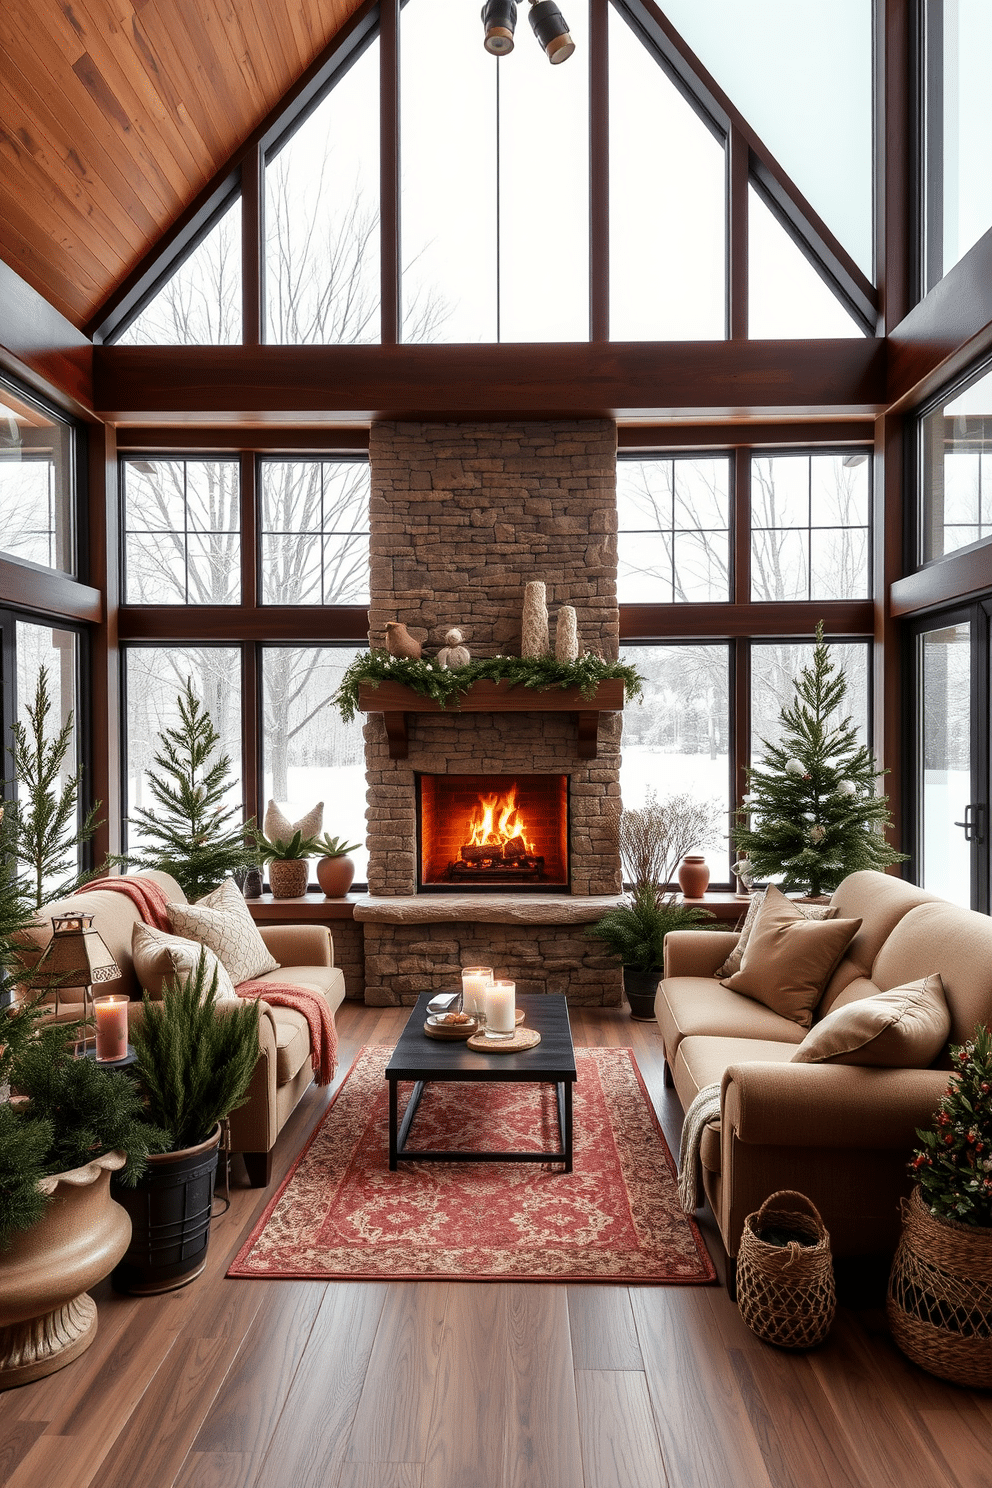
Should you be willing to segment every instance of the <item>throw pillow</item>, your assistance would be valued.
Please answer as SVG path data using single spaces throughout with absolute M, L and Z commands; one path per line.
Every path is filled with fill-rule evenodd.
M 764 899 L 764 892 L 752 895 L 737 944 L 721 967 L 713 974 L 720 979 L 729 977 L 740 970 L 741 962 L 758 912 Z M 805 919 L 817 921 L 835 918 L 838 912 L 836 907 L 831 905 L 826 906 L 806 904 L 790 901 Z
M 807 1030 L 811 1026 L 812 1014 L 834 967 L 861 925 L 861 919 L 808 920 L 775 886 L 769 886 L 756 917 L 739 971 L 722 983 L 726 987 L 758 1001 Z
M 263 834 L 271 841 L 290 842 L 297 830 L 301 832 L 303 838 L 319 836 L 322 830 L 323 810 L 324 803 L 320 802 L 296 822 L 291 822 L 274 800 L 269 800 L 263 824 Z
M 201 951 L 205 957 L 206 984 L 208 988 L 215 971 L 217 976 L 216 1002 L 238 1001 L 234 986 L 227 972 L 213 952 L 196 942 L 160 931 L 141 922 L 136 922 L 132 929 L 131 950 L 135 973 L 140 985 L 154 1001 L 161 1000 L 165 985 L 178 979 L 185 979 L 195 973 Z
M 225 879 L 219 887 L 193 904 L 169 903 L 167 907 L 171 926 L 174 932 L 205 945 L 215 953 L 235 984 L 254 978 L 279 968 L 279 963 L 271 956 L 251 916 L 250 910 L 233 880 Z
M 935 974 L 884 992 L 879 991 L 830 1012 L 806 1036 L 792 1057 L 792 1062 L 824 1062 L 904 1068 L 927 1068 L 942 1050 L 950 1034 L 950 1017 L 940 975 Z

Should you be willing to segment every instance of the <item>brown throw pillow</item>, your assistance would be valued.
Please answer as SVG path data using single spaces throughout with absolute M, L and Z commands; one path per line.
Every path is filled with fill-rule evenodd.
M 775 887 L 770 885 L 755 920 L 739 971 L 721 984 L 758 1001 L 807 1030 L 811 1025 L 812 1014 L 834 967 L 862 924 L 861 919 L 836 919 L 819 922 L 809 920 Z
M 728 978 L 739 971 L 744 953 L 758 912 L 764 900 L 765 891 L 752 895 L 737 943 L 723 964 L 714 974 L 718 979 Z M 794 901 L 790 901 L 804 918 L 817 921 L 835 918 L 838 912 L 836 906 L 804 904 Z
M 903 1068 L 928 1068 L 941 1052 L 950 1034 L 950 1017 L 940 976 L 936 973 L 885 992 L 880 991 L 831 1011 L 809 1032 L 792 1057 L 792 1062 L 823 1062 Z

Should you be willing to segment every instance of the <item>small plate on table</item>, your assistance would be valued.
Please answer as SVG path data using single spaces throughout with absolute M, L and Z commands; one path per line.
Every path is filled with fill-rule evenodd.
M 479 1031 L 479 1021 L 474 1017 L 469 1017 L 465 1022 L 453 1023 L 446 1022 L 447 1014 L 429 1014 L 424 1025 L 425 1036 L 440 1040 L 466 1040 Z

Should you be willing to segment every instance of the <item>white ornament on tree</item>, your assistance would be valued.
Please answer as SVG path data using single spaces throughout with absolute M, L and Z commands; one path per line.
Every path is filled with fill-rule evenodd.
M 785 765 L 785 772 L 793 778 L 802 778 L 806 773 L 802 764 L 797 758 L 790 758 Z
M 843 779 L 838 785 L 836 789 L 836 794 L 841 797 L 846 798 L 854 797 L 857 793 L 857 789 L 854 783 Z

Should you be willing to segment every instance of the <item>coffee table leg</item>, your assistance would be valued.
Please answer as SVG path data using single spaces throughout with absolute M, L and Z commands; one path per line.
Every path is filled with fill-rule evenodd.
M 560 1140 L 564 1162 L 563 1172 L 570 1173 L 573 1169 L 573 1093 L 572 1082 L 565 1081 L 556 1086 Z
M 397 1171 L 397 1127 L 398 1105 L 398 1082 L 394 1079 L 388 1080 L 389 1104 L 389 1171 Z

